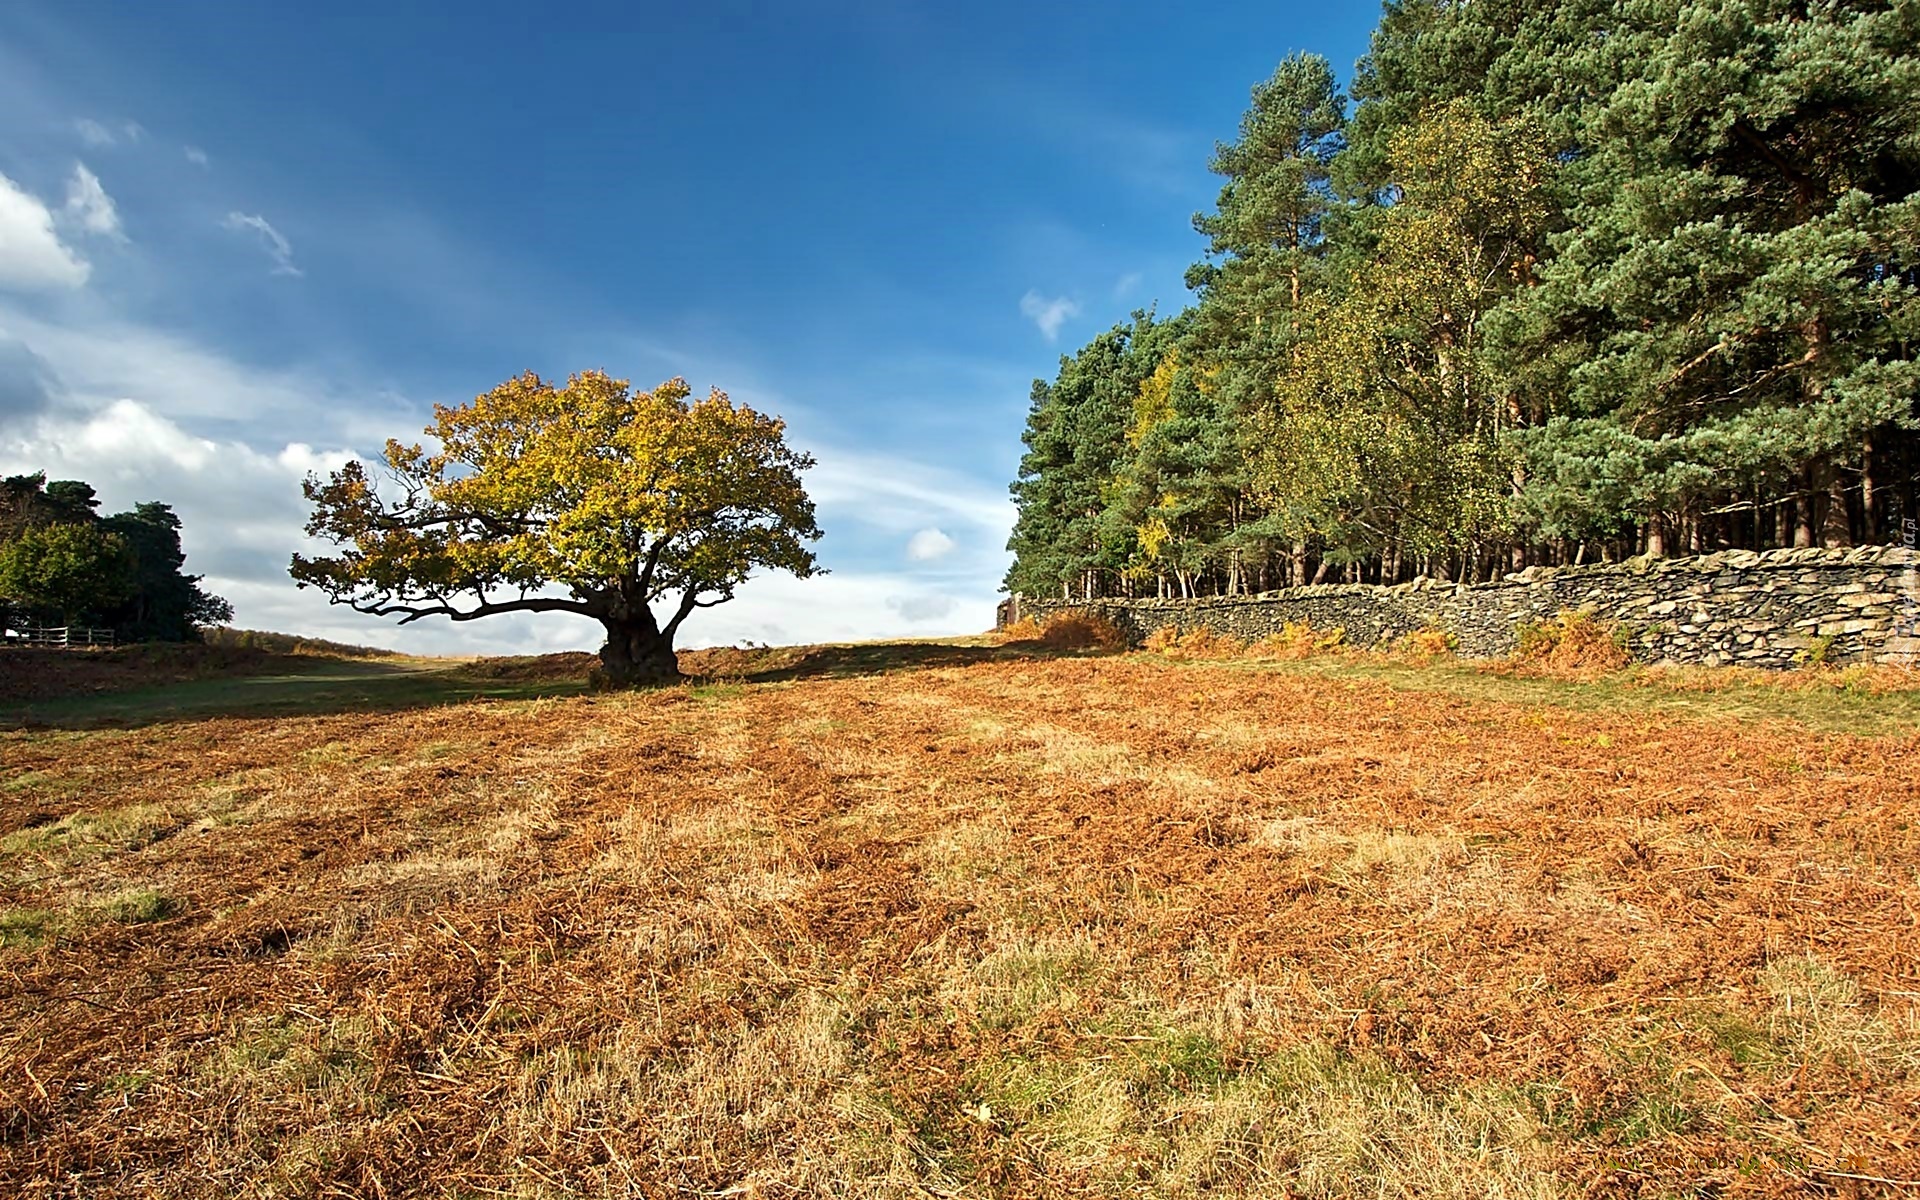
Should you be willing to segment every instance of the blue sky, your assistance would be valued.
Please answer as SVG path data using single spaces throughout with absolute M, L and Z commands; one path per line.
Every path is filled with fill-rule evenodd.
M 1032 378 L 1054 372 L 1059 355 L 1139 306 L 1183 307 L 1182 273 L 1203 249 L 1189 219 L 1218 193 L 1205 165 L 1214 141 L 1232 136 L 1252 86 L 1294 49 L 1325 53 L 1346 76 L 1379 12 L 1373 5 L 747 5 L 512 5 L 172 3 L 164 6 L 16 0 L 0 8 L 0 473 L 41 469 L 94 482 L 110 509 L 161 498 L 183 513 L 190 566 L 236 604 L 238 623 L 436 652 L 522 652 L 597 644 L 595 627 L 552 616 L 395 628 L 294 590 L 284 568 L 302 541 L 301 476 L 418 433 L 434 402 L 460 403 L 511 374 L 601 368 L 646 387 L 676 374 L 789 418 L 791 439 L 814 452 L 826 578 L 757 580 L 683 631 L 686 645 L 963 633 L 989 626 L 1013 511 L 1007 499 Z

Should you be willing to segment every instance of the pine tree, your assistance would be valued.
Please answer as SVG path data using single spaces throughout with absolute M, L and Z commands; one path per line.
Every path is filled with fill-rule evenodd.
M 1704 549 L 1714 540 L 1843 544 L 1886 533 L 1885 459 L 1911 445 L 1920 370 L 1915 358 L 1920 302 L 1920 6 L 1670 3 L 1629 9 L 1635 20 L 1611 32 L 1636 67 L 1592 118 L 1585 135 L 1586 187 L 1540 289 L 1517 304 L 1507 333 L 1517 359 L 1558 346 L 1558 371 L 1536 382 L 1552 419 L 1522 439 L 1530 464 L 1529 514 L 1544 532 L 1587 537 L 1639 524 L 1652 551 Z

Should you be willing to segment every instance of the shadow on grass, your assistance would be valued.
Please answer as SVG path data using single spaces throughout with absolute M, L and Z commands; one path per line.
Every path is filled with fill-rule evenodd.
M 428 659 L 359 659 L 279 655 L 262 668 L 153 683 L 111 691 L 92 690 L 0 704 L 0 728 L 86 729 L 229 717 L 264 718 L 388 712 L 481 700 L 524 700 L 585 694 L 593 659 L 585 653 L 528 658 L 451 662 Z M 723 648 L 683 653 L 682 666 L 691 684 L 770 683 L 817 678 L 842 678 L 966 666 L 989 661 L 1029 661 L 1073 655 L 1032 643 L 995 645 L 983 638 L 748 649 Z
M 740 652 L 730 660 L 693 661 L 690 671 L 696 678 L 757 683 L 781 682 L 814 678 L 845 678 L 968 666 L 986 662 L 1023 661 L 1068 656 L 1065 652 L 1051 650 L 1034 643 L 1013 643 L 1003 646 L 970 639 L 951 641 L 922 641 L 861 643 Z
M 8 704 L 0 709 L 0 728 L 64 728 L 134 727 L 173 721 L 228 717 L 260 718 L 323 715 L 351 712 L 387 712 L 476 700 L 520 700 L 580 694 L 587 689 L 584 671 L 576 678 L 547 673 L 488 670 L 479 664 L 439 663 L 429 660 L 366 660 L 288 657 L 267 672 L 211 676 L 111 692 L 74 695 Z

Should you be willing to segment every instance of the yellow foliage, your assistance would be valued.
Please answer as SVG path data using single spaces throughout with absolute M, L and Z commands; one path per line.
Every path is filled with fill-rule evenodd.
M 1142 383 L 1134 401 L 1132 422 L 1127 432 L 1127 440 L 1136 450 L 1152 429 L 1173 416 L 1172 387 L 1180 368 L 1177 354 L 1169 352 Z
M 338 557 L 294 559 L 293 576 L 367 612 L 455 615 L 451 597 L 469 597 L 468 615 L 517 610 L 560 610 L 616 619 L 669 592 L 680 592 L 682 612 L 729 597 L 754 567 L 773 567 L 806 577 L 819 569 L 807 543 L 820 535 L 799 475 L 814 462 L 784 444 L 784 422 L 733 402 L 718 389 L 695 401 L 680 378 L 643 392 L 595 370 L 556 386 L 529 371 L 458 407 L 438 406 L 426 433 L 437 448 L 389 441 L 384 458 L 399 495 L 382 497 L 363 463 L 351 462 L 325 481 L 310 477 L 305 492 L 316 507 L 307 531 L 345 547 Z M 572 601 L 526 595 L 551 583 L 571 589 Z M 519 591 L 519 600 L 497 600 L 501 591 Z
M 1327 629 L 1316 629 L 1307 621 L 1289 622 L 1283 624 L 1281 632 L 1259 640 L 1250 649 L 1253 656 L 1293 660 L 1304 659 L 1317 653 L 1335 650 L 1344 645 L 1345 629 L 1337 626 Z
M 1396 648 L 1401 656 L 1423 663 L 1442 658 L 1449 658 L 1453 656 L 1456 641 L 1453 636 L 1440 629 L 1428 628 L 1407 633 L 1398 640 Z
M 1240 657 L 1248 651 L 1247 642 L 1231 635 L 1219 633 L 1206 626 L 1199 626 L 1183 632 L 1176 627 L 1169 626 L 1154 630 L 1145 641 L 1145 649 L 1171 657 L 1195 659 L 1223 659 Z

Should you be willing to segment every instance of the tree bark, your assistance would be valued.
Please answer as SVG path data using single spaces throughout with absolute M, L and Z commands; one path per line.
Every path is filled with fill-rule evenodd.
M 671 637 L 660 630 L 652 614 L 645 606 L 641 606 L 640 613 L 625 619 L 601 618 L 608 637 L 599 654 L 607 685 L 618 688 L 654 687 L 678 683 L 681 679 Z
M 1825 485 L 1826 501 L 1823 527 L 1821 533 L 1821 544 L 1828 547 L 1849 547 L 1853 546 L 1846 481 L 1843 473 L 1836 463 L 1822 463 L 1821 478 Z
M 1866 544 L 1877 544 L 1881 543 L 1880 501 L 1875 482 L 1875 450 L 1871 437 L 1862 446 L 1861 469 L 1861 504 Z
M 1795 520 L 1792 545 L 1796 548 L 1807 548 L 1817 545 L 1817 533 L 1815 517 L 1815 478 L 1813 469 L 1810 465 L 1802 474 L 1803 489 L 1795 496 Z

